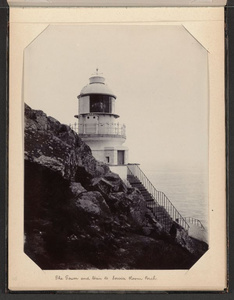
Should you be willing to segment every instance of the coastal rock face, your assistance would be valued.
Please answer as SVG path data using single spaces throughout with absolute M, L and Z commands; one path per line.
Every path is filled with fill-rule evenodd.
M 137 189 L 127 187 L 117 174 L 112 173 L 107 165 L 95 160 L 89 148 L 70 127 L 61 124 L 52 117 L 48 117 L 41 111 L 35 111 L 25 104 L 25 204 L 24 208 L 25 252 L 31 259 L 43 269 L 185 269 L 191 267 L 207 249 L 207 244 L 189 238 L 184 229 L 178 228 L 176 236 L 166 233 L 160 223 L 157 222 L 151 211 L 147 208 L 145 200 Z
M 92 155 L 89 147 L 78 138 L 76 133 L 71 130 L 69 126 L 60 124 L 58 121 L 51 117 L 47 117 L 42 111 L 37 111 L 33 110 L 27 106 L 25 106 L 25 157 L 28 161 L 35 162 L 61 174 L 63 178 L 73 181 L 84 181 L 93 177 L 102 176 L 110 172 L 108 166 L 100 162 L 97 162 Z

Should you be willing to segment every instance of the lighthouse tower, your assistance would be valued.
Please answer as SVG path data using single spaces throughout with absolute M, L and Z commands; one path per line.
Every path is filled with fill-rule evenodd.
M 90 146 L 93 156 L 99 161 L 107 163 L 112 171 L 120 176 L 129 186 L 136 187 L 142 195 L 146 202 L 147 206 L 169 234 L 171 231 L 172 225 L 176 222 L 187 230 L 190 229 L 186 219 L 181 215 L 163 192 L 157 191 L 144 173 L 140 169 L 139 164 L 128 164 L 128 148 L 122 145 L 126 139 L 125 125 L 121 125 L 118 120 L 120 116 L 115 113 L 116 96 L 112 91 L 105 83 L 105 78 L 99 74 L 97 69 L 95 74 L 89 78 L 89 84 L 83 87 L 78 97 L 78 115 L 74 116 L 78 118 L 78 132 L 83 141 Z M 192 218 L 188 218 L 193 222 L 202 223 Z M 173 232 L 178 229 L 173 230 Z
M 79 113 L 75 117 L 79 118 L 78 132 L 83 141 L 89 145 L 92 151 L 93 156 L 98 160 L 107 163 L 112 171 L 119 174 L 121 178 L 125 180 L 127 177 L 128 149 L 129 148 L 122 146 L 126 139 L 125 125 L 119 123 L 118 118 L 120 117 L 115 112 L 115 106 L 116 96 L 105 83 L 105 78 L 99 74 L 97 69 L 95 74 L 89 78 L 89 84 L 83 87 L 78 97 L 78 109 Z

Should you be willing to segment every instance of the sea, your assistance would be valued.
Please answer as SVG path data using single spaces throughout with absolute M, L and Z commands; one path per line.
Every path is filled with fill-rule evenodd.
M 183 217 L 192 217 L 201 221 L 201 222 L 208 232 L 208 184 L 207 175 L 203 171 L 193 170 L 195 169 L 187 170 L 165 170 L 152 168 L 144 168 L 143 170 L 145 174 L 158 191 L 163 191 L 169 199 Z

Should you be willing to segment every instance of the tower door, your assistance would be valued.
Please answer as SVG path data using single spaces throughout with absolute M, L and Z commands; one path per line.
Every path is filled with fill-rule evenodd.
M 124 163 L 124 151 L 123 150 L 119 150 L 117 151 L 118 155 L 118 165 L 123 165 Z

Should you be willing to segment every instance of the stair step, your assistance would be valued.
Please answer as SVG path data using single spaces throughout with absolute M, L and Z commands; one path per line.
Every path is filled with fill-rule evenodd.
M 141 192 L 142 195 L 145 196 L 153 198 L 151 194 L 147 192 Z
M 132 175 L 128 175 L 127 178 L 127 179 L 132 180 L 136 180 L 140 181 L 138 178 Z
M 170 212 L 171 214 L 170 209 L 168 212 L 168 206 L 167 209 L 161 205 L 157 205 L 154 198 L 137 177 L 133 175 L 129 174 L 127 177 L 127 179 L 132 187 L 138 189 L 144 198 L 147 203 L 147 206 L 154 215 L 157 221 L 161 223 L 164 228 L 165 231 L 169 232 L 174 221 L 171 217 Z
M 142 187 L 135 187 L 137 188 L 141 191 L 144 192 L 149 193 L 146 188 Z
M 131 183 L 131 185 L 135 187 L 139 187 L 145 189 L 146 189 L 142 184 L 138 183 Z
M 128 178 L 128 180 L 132 182 L 141 183 L 141 181 L 139 179 L 135 178 Z
M 168 219 L 168 217 L 164 215 L 162 215 L 156 214 L 156 217 L 163 219 Z

